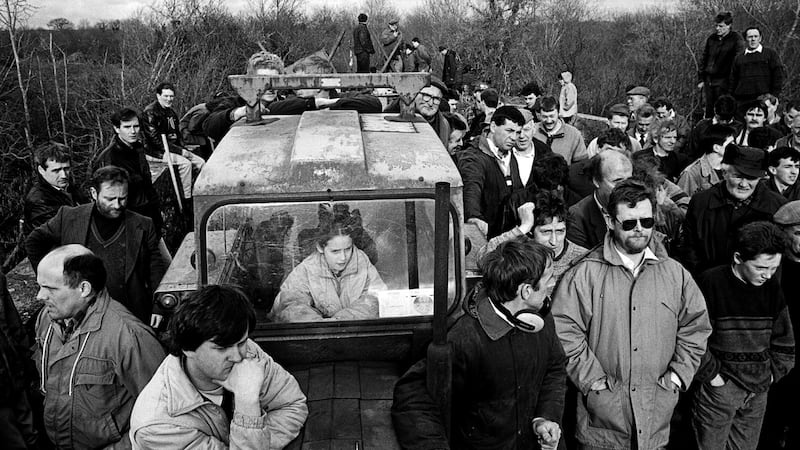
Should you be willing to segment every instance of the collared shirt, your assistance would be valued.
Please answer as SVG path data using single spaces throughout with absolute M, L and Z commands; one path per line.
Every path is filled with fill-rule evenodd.
M 749 49 L 749 48 L 745 50 L 745 54 L 760 53 L 762 53 L 763 47 L 760 43 L 759 46 L 755 49 Z
M 501 170 L 506 177 L 510 176 L 510 164 L 511 152 L 506 153 L 505 156 L 501 156 L 500 151 L 491 139 L 487 137 L 486 141 L 490 150 L 494 156 Z
M 637 276 L 641 268 L 646 260 L 653 260 L 657 261 L 658 259 L 654 253 L 649 247 L 645 247 L 642 257 L 638 264 L 631 258 L 627 255 L 621 252 L 616 245 L 616 243 L 612 243 L 616 252 L 618 253 L 621 259 L 623 266 L 627 269 L 632 272 L 634 278 Z

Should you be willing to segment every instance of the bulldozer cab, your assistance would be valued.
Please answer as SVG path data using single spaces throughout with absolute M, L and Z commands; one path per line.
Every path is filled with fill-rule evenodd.
M 194 189 L 194 232 L 186 237 L 156 293 L 156 306 L 167 314 L 190 292 L 206 284 L 238 284 L 248 293 L 257 311 L 257 325 L 249 336 L 296 376 L 308 398 L 310 414 L 303 432 L 289 448 L 397 448 L 389 414 L 394 382 L 411 364 L 424 357 L 430 341 L 444 343 L 448 315 L 458 314 L 458 304 L 466 289 L 461 177 L 434 130 L 406 107 L 402 118 L 392 114 L 360 114 L 354 111 L 310 111 L 297 116 L 270 116 L 268 121 L 250 111 L 249 122 L 235 125 L 221 141 L 197 179 Z M 261 93 L 268 89 L 393 87 L 408 106 L 416 93 L 429 82 L 427 74 L 344 74 L 340 75 L 266 76 L 231 76 L 231 83 L 251 107 L 256 105 Z M 322 239 L 332 223 L 347 223 L 349 243 L 342 250 L 352 252 L 346 270 L 332 275 Z M 327 300 L 339 297 L 348 311 L 341 313 Z

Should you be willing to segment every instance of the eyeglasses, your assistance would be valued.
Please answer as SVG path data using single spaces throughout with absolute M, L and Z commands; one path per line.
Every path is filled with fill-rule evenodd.
M 618 219 L 614 218 L 622 227 L 623 231 L 630 231 L 637 227 L 637 223 L 640 224 L 642 228 L 646 229 L 650 229 L 654 226 L 655 220 L 653 217 L 647 217 L 649 218 L 633 219 L 619 221 Z
M 425 93 L 421 93 L 423 102 L 429 102 L 437 104 L 441 102 L 442 98 L 443 97 L 433 96 L 432 95 Z

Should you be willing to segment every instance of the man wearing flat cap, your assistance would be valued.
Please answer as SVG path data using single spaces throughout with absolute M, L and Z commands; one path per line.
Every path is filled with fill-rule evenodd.
M 773 215 L 787 200 L 782 196 L 771 191 L 758 181 L 766 176 L 767 157 L 765 151 L 751 147 L 741 147 L 730 143 L 725 149 L 722 164 L 724 180 L 708 189 L 695 194 L 690 201 L 684 226 L 681 253 L 681 259 L 685 266 L 695 275 L 715 266 L 729 263 L 732 257 L 732 245 L 738 229 L 745 224 L 756 221 L 772 221 Z
M 647 87 L 639 86 L 635 86 L 627 91 L 627 104 L 630 110 L 631 118 L 631 123 L 636 119 L 635 114 L 638 109 L 645 104 L 647 104 L 651 93 Z
M 402 43 L 403 40 L 402 33 L 399 29 L 399 22 L 396 18 L 389 21 L 387 28 L 383 30 L 380 36 L 380 40 L 387 58 L 391 61 L 388 67 L 394 72 L 403 72 L 403 64 L 401 52 L 401 48 L 398 47 L 398 43 Z
M 800 392 L 800 370 L 795 366 L 790 372 L 770 389 L 762 437 L 763 448 L 778 448 L 779 440 L 786 440 L 785 448 L 797 448 L 800 444 L 800 412 L 794 402 Z M 780 273 L 778 274 L 794 332 L 796 336 L 800 327 L 800 301 L 797 295 L 800 290 L 800 200 L 785 203 L 775 214 L 773 220 L 785 234 L 787 243 L 781 264 Z M 800 359 L 800 353 L 795 341 L 795 365 Z

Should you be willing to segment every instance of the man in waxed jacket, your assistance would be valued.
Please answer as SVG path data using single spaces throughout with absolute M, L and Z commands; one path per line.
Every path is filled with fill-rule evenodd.
M 671 417 L 678 400 L 678 392 L 687 390 L 704 355 L 711 328 L 703 296 L 688 271 L 668 256 L 664 248 L 653 235 L 656 200 L 652 189 L 636 180 L 625 180 L 615 187 L 609 198 L 607 225 L 609 229 L 603 244 L 596 247 L 564 275 L 553 297 L 553 314 L 557 332 L 567 357 L 567 373 L 578 389 L 576 437 L 582 449 L 662 449 L 668 444 Z
M 135 317 L 122 305 L 110 297 L 105 287 L 106 272 L 103 262 L 85 247 L 74 244 L 57 248 L 42 259 L 38 267 L 37 282 L 40 288 L 36 298 L 45 304 L 36 321 L 36 343 L 34 357 L 40 376 L 40 389 L 44 397 L 43 422 L 49 438 L 57 448 L 67 449 L 106 448 L 130 448 L 131 443 L 126 437 L 134 401 L 155 372 L 164 357 L 164 352 L 151 329 Z
M 533 449 L 538 441 L 546 448 L 555 448 L 560 440 L 566 378 L 564 353 L 556 335 L 552 317 L 548 313 L 550 302 L 547 292 L 554 282 L 552 255 L 549 249 L 532 241 L 513 240 L 501 244 L 482 260 L 483 280 L 464 300 L 464 313 L 448 331 L 447 340 L 452 347 L 452 391 L 450 440 L 447 440 L 441 411 L 428 392 L 426 384 L 427 361 L 423 361 L 413 366 L 395 385 L 392 415 L 397 437 L 403 448 L 437 449 Z

